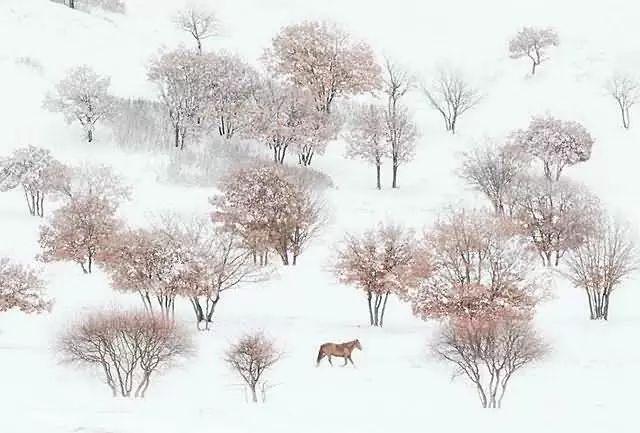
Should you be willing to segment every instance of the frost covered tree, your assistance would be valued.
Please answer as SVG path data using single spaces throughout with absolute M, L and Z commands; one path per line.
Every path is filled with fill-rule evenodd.
M 460 318 L 465 319 L 480 317 L 484 320 L 498 319 L 507 315 L 522 317 L 529 317 L 543 293 L 535 278 L 534 253 L 526 247 L 526 242 L 519 234 L 516 227 L 506 218 L 499 218 L 481 211 L 451 210 L 446 214 L 427 232 L 420 246 L 420 267 L 426 276 L 418 286 L 406 294 L 415 314 L 424 319 Z
M 0 257 L 0 313 L 14 309 L 27 313 L 37 313 L 49 310 L 53 303 L 44 296 L 44 291 L 45 285 L 40 276 L 35 270 L 29 267 L 13 262 L 7 258 Z
M 330 113 L 334 99 L 342 95 L 353 95 L 372 91 L 378 88 L 380 77 L 380 67 L 376 62 L 373 50 L 364 42 L 355 41 L 350 35 L 336 25 L 325 22 L 308 21 L 284 27 L 273 40 L 272 47 L 264 53 L 266 62 L 274 74 L 287 76 L 295 85 L 307 89 L 314 99 L 317 110 Z
M 73 261 L 80 265 L 84 273 L 91 273 L 95 262 L 103 260 L 108 252 L 111 240 L 120 227 L 121 223 L 115 216 L 115 205 L 104 198 L 93 196 L 83 196 L 71 199 L 63 206 L 56 210 L 46 225 L 41 226 L 39 241 L 42 251 L 40 258 L 43 262 L 62 261 Z
M 79 66 L 68 71 L 65 78 L 59 82 L 54 93 L 47 95 L 44 102 L 44 107 L 50 111 L 62 113 L 68 123 L 78 121 L 85 130 L 88 142 L 92 142 L 94 138 L 94 133 L 97 122 L 102 120 L 112 114 L 115 106 L 115 99 L 109 92 L 110 78 L 101 76 L 87 66 Z
M 252 402 L 258 403 L 258 387 L 261 386 L 264 391 L 266 388 L 265 376 L 281 358 L 282 354 L 276 347 L 274 342 L 263 334 L 258 332 L 246 334 L 240 338 L 227 349 L 224 359 L 231 369 L 238 374 L 249 388 L 252 395 Z
M 493 144 L 486 144 L 464 154 L 459 174 L 468 184 L 485 195 L 490 202 L 497 215 L 511 214 L 513 205 L 512 201 L 513 197 L 512 190 L 516 186 L 520 176 L 527 169 L 528 159 L 519 148 L 508 144 L 499 145 Z
M 104 380 L 114 396 L 144 398 L 152 377 L 173 364 L 176 360 L 190 356 L 193 352 L 193 343 L 190 336 L 178 323 L 166 320 L 159 316 L 150 316 L 144 312 L 110 310 L 89 313 L 73 324 L 58 337 L 57 349 L 64 362 L 74 365 L 86 366 L 98 369 L 103 375 Z
M 587 233 L 584 240 L 580 246 L 570 251 L 566 259 L 566 274 L 570 281 L 577 287 L 585 290 L 588 300 L 591 320 L 601 319 L 608 320 L 611 295 L 615 289 L 634 272 L 638 270 L 639 258 L 635 236 L 630 225 L 609 217 L 605 213 L 595 214 L 595 228 Z
M 529 238 L 532 245 L 539 254 L 544 266 L 558 266 L 561 258 L 569 251 L 578 247 L 588 238 L 589 234 L 594 228 L 593 214 L 599 211 L 599 200 L 583 185 L 567 180 L 552 181 L 545 177 L 532 176 L 523 178 L 514 192 L 514 206 L 513 217 L 525 236 Z
M 541 337 L 537 335 L 530 320 L 514 319 L 507 319 L 480 321 L 482 320 L 450 321 L 443 325 L 438 338 L 432 346 L 432 350 L 435 356 L 454 365 L 456 376 L 462 376 L 471 382 L 476 390 L 483 408 L 500 408 L 510 381 L 515 374 L 528 365 L 543 358 L 548 350 Z
M 157 86 L 161 99 L 165 106 L 174 131 L 174 143 L 176 148 L 184 149 L 186 139 L 190 136 L 197 137 L 201 129 L 209 96 L 211 91 L 213 74 L 211 64 L 211 59 L 206 55 L 200 55 L 184 48 L 179 48 L 162 54 L 151 62 L 148 71 L 148 78 Z
M 573 121 L 564 121 L 551 117 L 534 117 L 526 130 L 517 130 L 512 137 L 513 144 L 522 148 L 527 153 L 542 163 L 545 175 L 549 180 L 558 181 L 564 168 L 589 160 L 594 142 L 588 131 L 580 123 Z
M 131 198 L 131 191 L 129 186 L 125 184 L 122 178 L 109 166 L 97 164 L 87 164 L 73 168 L 69 170 L 69 178 L 64 186 L 64 193 L 71 199 L 90 197 L 98 199 L 113 207 L 114 210 L 118 208 L 121 203 Z
M 376 167 L 376 186 L 379 191 L 381 188 L 381 168 L 383 159 L 389 155 L 389 149 L 386 141 L 385 126 L 385 111 L 384 107 L 372 104 L 356 107 L 353 111 L 353 115 L 348 127 L 346 138 L 348 144 L 347 151 L 347 156 L 351 158 L 359 158 Z
M 73 9 L 98 7 L 103 9 L 107 11 L 118 13 L 124 13 L 125 9 L 125 4 L 123 0 L 52 0 L 52 1 L 64 4 Z
M 22 187 L 29 211 L 32 216 L 44 216 L 44 203 L 46 195 L 59 194 L 65 191 L 69 182 L 69 170 L 65 165 L 53 158 L 49 150 L 32 146 L 16 149 L 9 157 L 0 159 L 0 191 L 6 191 Z
M 205 5 L 200 3 L 192 3 L 187 5 L 185 9 L 178 12 L 175 18 L 176 24 L 180 29 L 189 33 L 196 41 L 198 54 L 202 54 L 202 42 L 206 39 L 218 35 L 219 23 L 214 12 Z
M 216 123 L 218 133 L 225 138 L 232 138 L 236 133 L 245 131 L 250 124 L 250 104 L 259 84 L 259 78 L 256 70 L 237 55 L 222 52 L 211 56 L 211 61 L 214 72 L 214 78 L 208 105 L 209 115 Z
M 443 118 L 446 130 L 455 135 L 457 123 L 460 117 L 466 112 L 474 108 L 480 101 L 481 97 L 478 91 L 467 82 L 458 71 L 449 68 L 447 69 L 441 69 L 432 84 L 424 86 L 423 90 L 431 107 L 440 113 Z
M 246 283 L 261 281 L 267 276 L 267 272 L 253 262 L 251 251 L 246 247 L 238 233 L 216 227 L 210 221 L 197 218 L 187 221 L 178 220 L 175 216 L 169 216 L 164 218 L 159 231 L 178 247 L 177 254 L 179 265 L 174 279 L 176 290 L 179 295 L 188 299 L 194 311 L 198 330 L 204 325 L 204 329 L 208 330 L 213 322 L 214 314 L 221 298 L 222 293 L 239 287 Z
M 387 109 L 385 115 L 385 130 L 386 140 L 389 147 L 392 165 L 392 188 L 397 188 L 397 176 L 399 166 L 413 159 L 415 152 L 415 142 L 418 136 L 417 128 L 411 119 L 407 108 L 401 102 L 401 98 L 412 88 L 412 80 L 410 75 L 403 69 L 399 67 L 388 59 L 385 64 L 385 78 L 383 88 L 384 93 L 387 97 Z
M 345 239 L 339 250 L 337 259 L 334 265 L 334 272 L 340 282 L 357 287 L 365 292 L 368 306 L 370 325 L 382 327 L 384 323 L 384 317 L 389 296 L 393 294 L 401 296 L 417 281 L 416 264 L 416 244 L 413 233 L 395 225 L 380 225 L 374 230 L 370 230 L 361 235 L 347 234 Z
M 327 114 L 317 111 L 314 107 L 312 97 L 308 92 L 288 84 L 284 84 L 271 80 L 265 80 L 257 91 L 251 117 L 251 125 L 249 134 L 265 144 L 272 150 L 275 163 L 283 164 L 286 153 L 291 147 L 296 151 L 301 165 L 310 165 L 313 157 L 316 153 L 323 153 L 330 135 Z
M 509 41 L 509 51 L 510 57 L 516 59 L 524 57 L 528 57 L 532 62 L 532 68 L 531 72 L 534 76 L 537 68 L 546 58 L 546 50 L 550 47 L 559 45 L 559 38 L 555 30 L 551 28 L 546 28 L 524 27 Z
M 637 80 L 628 74 L 617 73 L 610 79 L 606 85 L 606 90 L 615 100 L 619 108 L 621 115 L 623 127 L 628 130 L 630 124 L 630 108 L 640 100 L 640 87 Z
M 250 248 L 260 254 L 272 249 L 280 256 L 284 265 L 295 265 L 299 256 L 310 241 L 316 234 L 324 222 L 322 205 L 312 190 L 289 179 L 282 168 L 270 166 L 260 166 L 238 169 L 225 178 L 220 186 L 221 194 L 210 199 L 215 208 L 213 215 L 214 221 L 240 234 Z

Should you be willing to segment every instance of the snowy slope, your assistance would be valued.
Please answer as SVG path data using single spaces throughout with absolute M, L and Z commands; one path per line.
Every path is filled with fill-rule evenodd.
M 554 298 L 539 309 L 538 324 L 553 350 L 546 360 L 514 377 L 502 411 L 481 411 L 474 390 L 461 379 L 451 381 L 449 366 L 430 360 L 426 351 L 435 326 L 413 318 L 407 306 L 392 300 L 383 330 L 368 328 L 364 297 L 354 289 L 337 284 L 327 269 L 335 242 L 348 230 L 361 230 L 382 220 L 398 221 L 419 229 L 430 224 L 443 204 L 473 205 L 479 199 L 454 176 L 459 153 L 488 137 L 499 137 L 527 124 L 530 115 L 545 113 L 582 122 L 596 139 L 592 160 L 566 171 L 568 176 L 586 182 L 611 209 L 640 224 L 639 122 L 629 132 L 621 129 L 615 108 L 601 87 L 613 70 L 640 68 L 638 7 L 625 0 L 593 1 L 566 0 L 527 2 L 501 0 L 440 2 L 412 0 L 329 0 L 313 3 L 301 0 L 214 0 L 225 31 L 209 45 L 234 50 L 255 63 L 281 25 L 307 18 L 329 18 L 422 75 L 446 61 L 461 67 L 486 94 L 482 104 L 462 118 L 457 136 L 446 135 L 439 119 L 416 93 L 411 102 L 422 133 L 416 160 L 400 170 L 400 190 L 373 190 L 374 170 L 343 157 L 342 143 L 334 143 L 315 167 L 329 174 L 337 186 L 326 193 L 332 222 L 292 269 L 280 269 L 274 280 L 223 294 L 215 330 L 197 335 L 198 356 L 154 381 L 144 401 L 113 399 L 93 371 L 78 371 L 59 364 L 52 347 L 55 335 L 71 319 L 94 306 L 136 304 L 138 300 L 113 293 L 101 271 L 86 277 L 72 263 L 42 266 L 56 304 L 51 314 L 35 317 L 12 312 L 0 314 L 0 433 L 267 432 L 408 432 L 477 430 L 482 432 L 595 431 L 634 432 L 640 360 L 637 336 L 640 332 L 640 279 L 629 281 L 614 296 L 610 323 L 588 323 L 584 295 L 558 278 L 553 288 Z M 103 138 L 88 146 L 78 128 L 41 109 L 42 99 L 67 68 L 83 62 L 112 77 L 112 90 L 120 96 L 154 97 L 144 71 L 149 58 L 160 48 L 191 42 L 169 22 L 181 0 L 129 0 L 127 16 L 94 15 L 73 11 L 45 0 L 0 0 L 0 117 L 3 130 L 0 155 L 29 144 L 50 148 L 56 157 L 68 162 L 94 161 L 113 165 L 133 186 L 133 200 L 122 209 L 131 224 L 143 225 L 159 212 L 171 209 L 186 213 L 205 213 L 211 189 L 171 185 L 158 181 L 162 158 L 143 153 L 124 154 Z M 260 328 L 276 339 L 287 355 L 275 370 L 267 405 L 245 405 L 242 389 L 221 360 L 223 350 L 236 334 Z M 0 194 L 0 255 L 31 263 L 37 252 L 38 220 L 27 217 L 20 191 Z M 527 77 L 528 63 L 507 58 L 505 41 L 520 25 L 554 25 L 562 41 L 534 78 Z M 357 368 L 314 368 L 318 344 L 358 337 L 365 349 L 354 356 Z M 191 325 L 191 310 L 180 302 L 177 316 Z M 26 56 L 40 67 L 24 65 Z

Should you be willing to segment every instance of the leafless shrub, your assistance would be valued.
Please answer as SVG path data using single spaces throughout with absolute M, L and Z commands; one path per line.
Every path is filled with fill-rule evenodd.
M 231 368 L 239 375 L 249 388 L 252 394 L 252 399 L 254 403 L 258 403 L 257 391 L 259 385 L 264 384 L 265 376 L 280 359 L 282 355 L 280 351 L 275 346 L 274 342 L 261 333 L 252 333 L 243 336 L 226 351 L 225 356 L 225 360 Z
M 192 2 L 183 10 L 178 13 L 175 18 L 176 23 L 179 28 L 189 33 L 196 40 L 198 53 L 202 54 L 202 40 L 218 35 L 219 27 L 219 23 L 214 12 L 202 4 Z
M 424 86 L 423 90 L 431 107 L 438 111 L 441 115 L 445 123 L 446 130 L 455 133 L 458 120 L 464 113 L 473 108 L 480 102 L 481 97 L 478 91 L 471 86 L 462 76 L 460 72 L 447 68 L 441 69 L 431 85 Z
M 640 264 L 635 236 L 629 225 L 600 213 L 595 215 L 596 220 L 594 229 L 588 232 L 582 244 L 570 252 L 566 260 L 567 269 L 565 274 L 576 287 L 584 289 L 587 294 L 591 319 L 601 319 L 608 320 L 609 315 L 610 297 L 613 291 L 636 270 Z
M 110 128 L 113 135 L 113 141 L 119 146 L 128 150 L 169 150 L 173 144 L 174 132 L 170 124 L 165 108 L 158 102 L 149 101 L 142 99 L 118 99 L 115 104 L 114 115 L 107 119 L 107 124 Z
M 455 374 L 464 376 L 475 386 L 483 408 L 500 408 L 508 385 L 513 375 L 526 366 L 542 358 L 548 349 L 534 330 L 529 320 L 504 320 L 488 322 L 472 321 L 444 324 L 439 337 L 432 349 L 436 356 L 455 365 L 456 369 Z
M 190 336 L 178 325 L 174 322 L 140 312 L 127 312 L 111 310 L 89 314 L 75 323 L 58 338 L 58 350 L 65 362 L 99 368 L 103 372 L 106 383 L 112 391 L 113 396 L 132 397 L 144 397 L 150 383 L 151 377 L 169 366 L 178 358 L 189 356 L 193 350 Z
M 620 110 L 623 126 L 627 130 L 630 126 L 630 114 L 628 110 L 640 100 L 640 88 L 637 79 L 629 75 L 620 73 L 616 73 L 606 84 L 606 90 L 615 100 Z

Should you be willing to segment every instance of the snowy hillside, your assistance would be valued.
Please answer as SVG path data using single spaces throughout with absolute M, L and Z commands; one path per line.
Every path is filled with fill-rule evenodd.
M 324 192 L 329 221 L 294 266 L 278 266 L 270 279 L 223 293 L 211 331 L 196 332 L 189 302 L 176 302 L 176 319 L 193 331 L 196 355 L 155 378 L 145 399 L 112 398 L 97 371 L 64 366 L 54 348 L 57 335 L 82 314 L 102 306 L 140 306 L 137 296 L 113 292 L 103 268 L 84 276 L 76 263 L 38 263 L 40 218 L 28 216 L 21 189 L 0 193 L 0 256 L 42 268 L 47 294 L 56 300 L 51 312 L 31 316 L 18 311 L 0 312 L 0 433 L 18 433 L 335 432 L 339 433 L 438 432 L 478 431 L 482 432 L 607 431 L 618 433 L 639 431 L 635 415 L 640 378 L 640 272 L 622 284 L 613 296 L 610 321 L 590 321 L 584 293 L 556 274 L 550 288 L 551 298 L 540 305 L 534 321 L 551 349 L 547 357 L 514 375 L 502 410 L 482 410 L 472 385 L 461 377 L 451 380 L 452 367 L 428 354 L 438 323 L 414 318 L 409 305 L 391 297 L 383 329 L 369 326 L 363 292 L 337 282 L 330 268 L 337 244 L 347 231 L 362 231 L 381 222 L 396 222 L 420 231 L 432 225 L 444 206 L 473 207 L 485 202 L 457 176 L 461 153 L 491 138 L 500 140 L 517 128 L 526 128 L 532 115 L 546 114 L 582 123 L 595 139 L 591 160 L 566 169 L 563 176 L 586 183 L 612 214 L 622 215 L 640 229 L 640 108 L 632 109 L 630 130 L 622 129 L 615 101 L 604 91 L 604 83 L 617 70 L 637 72 L 640 67 L 637 18 L 640 8 L 628 1 L 541 0 L 527 3 L 507 0 L 397 1 L 363 0 L 209 0 L 222 26 L 222 35 L 206 40 L 207 48 L 231 50 L 259 68 L 262 53 L 282 26 L 308 19 L 332 20 L 371 45 L 379 56 L 390 56 L 423 79 L 445 63 L 458 66 L 483 94 L 480 104 L 462 117 L 455 136 L 445 131 L 438 113 L 430 108 L 419 89 L 406 97 L 420 134 L 415 159 L 400 168 L 399 189 L 390 189 L 390 164 L 382 166 L 383 191 L 375 190 L 373 167 L 345 157 L 345 141 L 331 141 L 325 154 L 317 156 L 312 167 L 331 177 L 334 186 Z M 43 108 L 43 100 L 70 67 L 85 64 L 110 78 L 115 97 L 157 99 L 155 87 L 147 80 L 147 64 L 159 51 L 194 42 L 171 21 L 183 0 L 126 0 L 126 14 L 76 11 L 48 0 L 0 0 L 0 158 L 28 145 L 46 148 L 60 161 L 72 165 L 89 162 L 110 165 L 132 187 L 131 198 L 119 211 L 130 226 L 144 227 L 165 211 L 207 216 L 215 186 L 178 184 L 166 178 L 170 151 L 126 150 L 114 143 L 107 127 L 98 123 L 95 142 L 87 143 L 80 127 Z M 285 352 L 271 376 L 266 404 L 248 404 L 242 383 L 223 361 L 225 348 L 240 334 L 261 329 Z M 562 40 L 532 77 L 527 59 L 510 59 L 507 50 L 508 38 L 524 25 L 553 26 Z M 354 354 L 355 369 L 314 365 L 320 343 L 346 341 L 359 338 L 364 348 Z M 51 211 L 62 202 L 49 201 Z

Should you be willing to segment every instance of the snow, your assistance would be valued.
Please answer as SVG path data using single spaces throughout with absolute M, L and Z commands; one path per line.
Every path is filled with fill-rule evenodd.
M 344 143 L 333 143 L 313 166 L 331 176 L 336 186 L 325 196 L 332 213 L 330 223 L 293 269 L 279 269 L 273 280 L 223 293 L 213 331 L 196 333 L 197 354 L 154 380 L 144 400 L 114 399 L 95 372 L 62 365 L 54 350 L 56 334 L 83 311 L 108 304 L 137 306 L 137 299 L 112 292 L 102 271 L 86 277 L 77 265 L 66 263 L 40 265 L 56 303 L 51 314 L 30 317 L 16 312 L 0 313 L 0 432 L 14 433 L 267 432 L 408 432 L 477 430 L 494 432 L 581 431 L 634 432 L 640 360 L 637 337 L 640 326 L 640 274 L 615 292 L 609 323 L 589 323 L 584 295 L 558 276 L 552 289 L 554 297 L 540 308 L 536 323 L 553 349 L 548 358 L 514 377 L 501 411 L 481 410 L 473 389 L 461 378 L 451 381 L 451 368 L 427 356 L 436 325 L 413 318 L 407 305 L 391 299 L 383 329 L 369 329 L 364 296 L 352 288 L 339 285 L 328 269 L 335 245 L 346 230 L 363 230 L 382 220 L 400 222 L 417 229 L 430 225 L 444 205 L 472 206 L 480 201 L 454 174 L 462 151 L 489 137 L 500 137 L 527 124 L 531 115 L 547 113 L 583 123 L 596 140 L 591 161 L 566 169 L 566 176 L 585 182 L 612 211 L 640 224 L 638 161 L 640 122 L 623 131 L 614 103 L 603 90 L 604 80 L 618 68 L 632 70 L 640 65 L 636 19 L 640 9 L 629 1 L 539 0 L 534 2 L 455 0 L 444 2 L 409 0 L 328 0 L 321 2 L 286 0 L 212 0 L 225 27 L 222 36 L 205 41 L 205 46 L 233 50 L 255 64 L 280 26 L 303 19 L 332 19 L 423 76 L 445 61 L 460 67 L 486 94 L 481 104 L 462 118 L 455 138 L 446 134 L 437 113 L 430 111 L 417 91 L 410 101 L 422 133 L 416 160 L 399 169 L 399 191 L 390 190 L 390 166 L 383 166 L 384 191 L 375 191 L 374 168 L 344 158 Z M 106 131 L 98 126 L 96 143 L 86 144 L 81 129 L 42 109 L 42 99 L 69 67 L 82 63 L 112 77 L 112 91 L 119 96 L 153 98 L 155 89 L 146 81 L 146 64 L 160 48 L 192 43 L 171 24 L 171 15 L 183 3 L 173 0 L 128 0 L 126 16 L 77 12 L 46 0 L 1 0 L 0 7 L 0 115 L 3 133 L 0 156 L 30 144 L 51 149 L 54 156 L 67 163 L 96 162 L 111 165 L 134 186 L 133 199 L 121 209 L 130 225 L 146 225 L 156 214 L 170 210 L 186 214 L 207 212 L 214 187 L 188 187 L 159 181 L 165 156 L 141 152 L 128 155 L 108 141 Z M 255 328 L 272 336 L 287 355 L 274 369 L 266 405 L 246 404 L 242 386 L 221 360 L 225 348 L 237 335 Z M 20 191 L 0 194 L 0 254 L 28 264 L 35 261 L 39 220 L 28 216 Z M 531 78 L 527 61 L 507 58 L 506 39 L 522 25 L 553 25 L 562 41 Z M 327 341 L 344 341 L 359 338 L 364 350 L 353 355 L 357 367 L 314 367 L 318 346 Z M 192 327 L 191 307 L 179 301 L 176 316 Z M 28 66 L 25 57 L 40 66 Z

